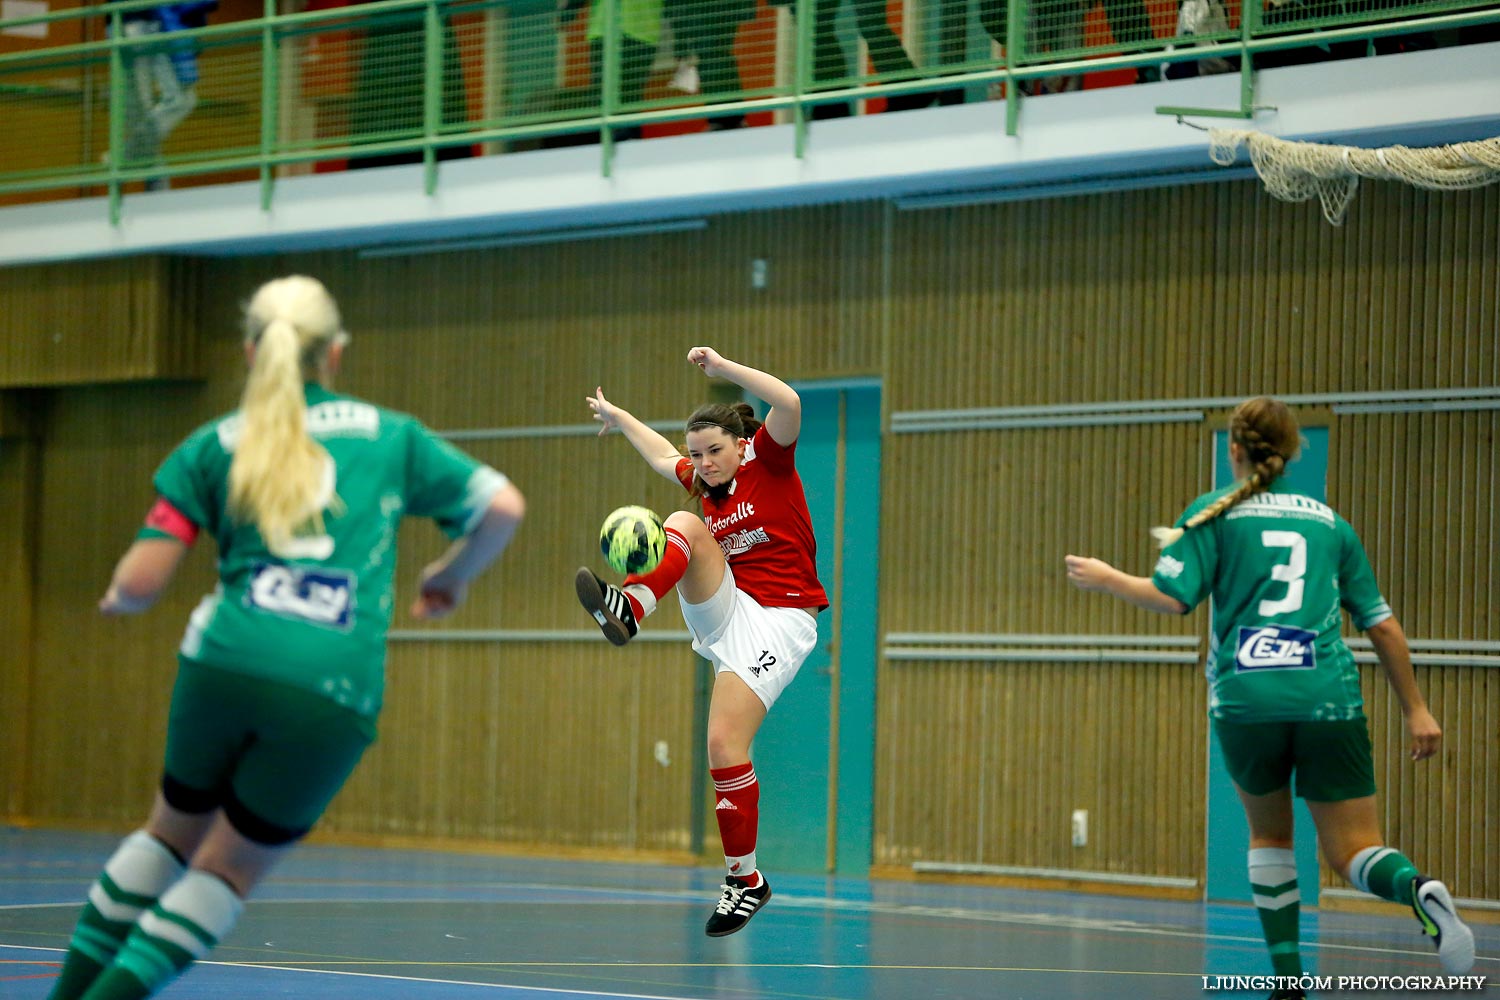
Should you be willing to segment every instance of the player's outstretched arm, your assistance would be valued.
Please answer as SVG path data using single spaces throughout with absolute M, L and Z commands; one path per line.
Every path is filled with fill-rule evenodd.
M 595 420 L 602 424 L 599 435 L 603 436 L 613 429 L 618 429 L 656 472 L 671 481 L 677 482 L 676 467 L 682 455 L 670 441 L 623 408 L 612 403 L 605 398 L 601 388 L 596 389 L 595 395 L 585 397 Z
M 507 484 L 495 493 L 480 520 L 468 534 L 456 540 L 443 555 L 423 570 L 417 596 L 410 610 L 414 617 L 428 620 L 442 618 L 457 608 L 466 596 L 468 583 L 500 556 L 509 544 L 525 514 L 526 504 L 523 494 L 512 484 Z
M 1367 631 L 1372 647 L 1392 689 L 1399 701 L 1411 741 L 1410 752 L 1413 760 L 1421 760 L 1436 754 L 1442 735 L 1441 729 L 1429 710 L 1415 678 L 1409 646 L 1403 628 L 1393 615 L 1370 627 Z
M 187 545 L 175 538 L 142 538 L 132 544 L 117 565 L 106 593 L 98 603 L 99 610 L 106 615 L 136 614 L 151 608 L 169 584 L 188 549 Z
M 1159 590 L 1149 577 L 1130 576 L 1098 558 L 1068 555 L 1065 559 L 1068 581 L 1081 590 L 1104 592 L 1135 606 L 1163 614 L 1184 614 L 1189 610 L 1185 604 Z
M 796 391 L 776 376 L 724 358 L 710 347 L 694 347 L 688 353 L 688 359 L 710 377 L 721 377 L 738 385 L 770 405 L 764 420 L 765 429 L 778 444 L 786 446 L 797 440 L 800 433 L 801 401 Z

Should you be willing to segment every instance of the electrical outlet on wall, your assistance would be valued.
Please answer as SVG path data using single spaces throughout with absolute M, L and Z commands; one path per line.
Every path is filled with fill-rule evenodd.
M 763 290 L 767 287 L 769 270 L 768 261 L 762 257 L 751 260 L 751 287 L 755 290 Z
M 1071 838 L 1072 846 L 1076 848 L 1086 846 L 1088 835 L 1088 814 L 1086 809 L 1076 809 L 1072 811 L 1071 824 Z

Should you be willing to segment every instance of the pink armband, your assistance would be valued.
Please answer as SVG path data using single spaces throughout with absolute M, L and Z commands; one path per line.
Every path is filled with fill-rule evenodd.
M 165 498 L 159 497 L 148 513 L 145 522 L 148 527 L 163 532 L 191 547 L 199 532 L 199 528 Z

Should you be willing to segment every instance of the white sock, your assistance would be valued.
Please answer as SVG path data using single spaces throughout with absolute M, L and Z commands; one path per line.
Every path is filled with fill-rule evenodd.
M 160 898 L 156 908 L 178 919 L 169 921 L 150 911 L 139 920 L 140 930 L 153 937 L 173 943 L 196 958 L 201 958 L 233 928 L 243 910 L 244 903 L 229 885 L 217 876 L 201 870 L 191 870 Z
M 143 914 L 114 964 L 137 978 L 152 995 L 194 961 L 201 959 L 232 929 L 243 909 L 243 901 L 220 877 L 193 868 L 159 898 L 155 907 Z
M 1258 907 L 1271 910 L 1279 909 L 1299 899 L 1298 889 L 1294 887 L 1278 897 L 1272 898 L 1253 891 L 1257 887 L 1270 887 L 1279 886 L 1295 880 L 1297 876 L 1294 851 L 1286 848 L 1253 848 L 1248 851 L 1248 869 L 1253 895 L 1254 904 Z
M 137 900 L 154 901 L 184 874 L 185 867 L 164 844 L 141 829 L 129 835 L 106 863 L 101 877 L 89 890 L 89 900 L 105 919 L 120 922 L 135 921 L 144 909 Z
M 657 606 L 657 599 L 648 586 L 640 583 L 633 583 L 622 588 L 625 593 L 635 598 L 639 603 L 643 610 L 639 618 L 643 619 L 653 613 Z

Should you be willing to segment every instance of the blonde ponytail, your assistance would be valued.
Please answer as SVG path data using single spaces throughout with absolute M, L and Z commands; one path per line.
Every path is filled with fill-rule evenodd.
M 1159 549 L 1165 549 L 1180 539 L 1185 533 L 1185 529 L 1162 526 L 1158 526 L 1150 528 L 1150 533 Z
M 304 373 L 322 360 L 330 343 L 341 334 L 337 312 L 325 289 L 313 279 L 293 277 L 269 283 L 258 292 L 247 311 L 246 335 L 255 345 L 254 361 L 244 390 L 240 412 L 241 424 L 229 473 L 229 511 L 238 520 L 256 525 L 271 552 L 288 557 L 305 554 L 293 545 L 298 534 L 322 533 L 322 511 L 331 499 L 332 466 L 329 454 L 307 434 Z

